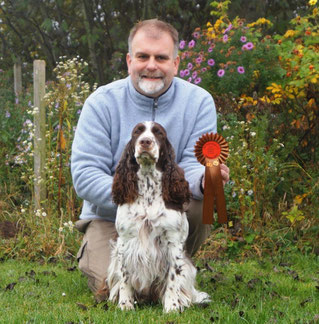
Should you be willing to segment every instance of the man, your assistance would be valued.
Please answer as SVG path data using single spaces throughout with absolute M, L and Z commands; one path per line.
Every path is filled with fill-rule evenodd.
M 175 77 L 179 68 L 178 45 L 178 33 L 170 24 L 154 19 L 140 22 L 132 29 L 129 38 L 129 52 L 126 58 L 129 76 L 126 78 L 101 87 L 91 94 L 85 103 L 78 123 L 72 148 L 71 168 L 75 190 L 84 201 L 81 218 L 76 225 L 79 230 L 85 233 L 82 245 L 78 253 L 79 267 L 88 278 L 89 287 L 95 293 L 105 278 L 110 256 L 110 239 L 115 238 L 117 234 L 114 225 L 117 207 L 112 203 L 111 191 L 113 175 L 124 148 L 130 137 L 133 127 L 141 121 L 152 120 L 164 126 L 176 153 L 177 163 L 184 169 L 193 197 L 187 211 L 190 228 L 186 248 L 189 254 L 193 255 L 209 234 L 209 226 L 202 224 L 202 208 L 204 167 L 198 163 L 194 155 L 194 145 L 200 136 L 208 132 L 217 132 L 217 120 L 214 102 L 208 91 Z M 224 182 L 228 181 L 229 169 L 223 164 L 222 175 Z

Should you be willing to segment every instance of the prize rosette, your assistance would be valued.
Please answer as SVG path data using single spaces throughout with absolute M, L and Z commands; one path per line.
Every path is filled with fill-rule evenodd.
M 228 144 L 222 136 L 216 133 L 208 133 L 201 136 L 195 145 L 195 156 L 200 163 L 205 166 L 205 182 L 203 208 L 203 224 L 212 224 L 213 222 L 215 203 L 217 211 L 219 223 L 227 223 L 226 204 L 220 166 L 220 164 L 225 162 L 228 156 L 229 152 Z

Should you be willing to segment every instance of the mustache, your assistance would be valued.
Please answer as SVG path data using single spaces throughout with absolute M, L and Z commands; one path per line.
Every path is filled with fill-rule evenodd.
M 141 73 L 139 77 L 141 78 L 139 79 L 146 78 L 162 78 L 165 76 L 161 73 L 151 73 L 147 72 L 149 73 Z

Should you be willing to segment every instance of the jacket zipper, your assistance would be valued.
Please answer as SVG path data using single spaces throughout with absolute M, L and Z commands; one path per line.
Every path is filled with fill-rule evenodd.
M 152 121 L 156 121 L 155 120 L 156 109 L 158 108 L 158 98 L 155 98 L 153 102 L 152 115 Z

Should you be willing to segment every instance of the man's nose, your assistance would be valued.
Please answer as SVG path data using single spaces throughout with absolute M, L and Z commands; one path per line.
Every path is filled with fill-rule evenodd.
M 157 65 L 156 60 L 154 57 L 150 57 L 148 61 L 147 68 L 148 70 L 152 70 L 152 71 L 157 69 Z

